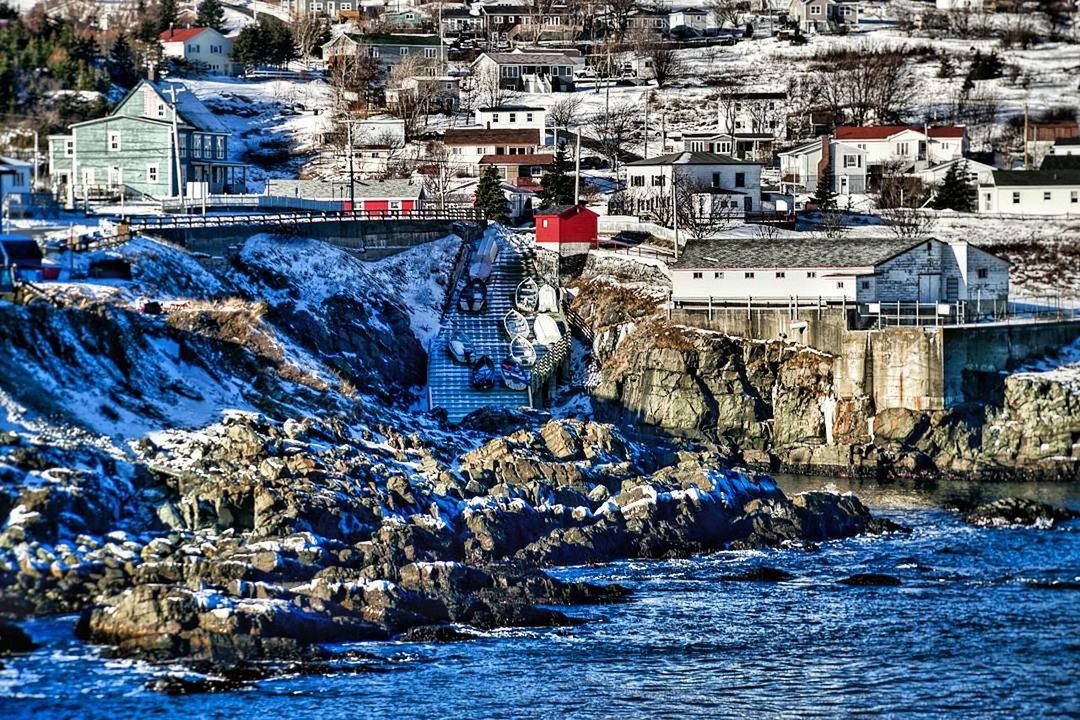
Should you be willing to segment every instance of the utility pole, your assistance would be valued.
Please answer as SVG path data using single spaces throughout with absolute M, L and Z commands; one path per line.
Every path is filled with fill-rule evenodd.
M 677 169 L 673 163 L 672 166 L 672 220 L 674 235 L 674 249 L 675 261 L 678 262 L 679 252 L 678 204 L 677 195 Z
M 176 90 L 175 85 L 170 85 L 170 92 L 172 112 L 172 130 L 173 152 L 175 163 L 175 172 L 180 209 L 183 213 L 186 209 L 185 206 L 183 182 L 182 167 L 180 156 L 180 148 L 178 128 L 178 114 L 176 100 Z
M 575 165 L 575 181 L 574 194 L 575 204 L 580 203 L 580 180 L 581 138 L 580 127 L 578 127 L 576 134 Z
M 1029 131 L 1029 110 L 1028 103 L 1025 101 L 1024 110 L 1024 131 L 1023 148 L 1024 170 L 1029 170 L 1029 155 L 1028 151 Z
M 644 111 L 644 140 L 643 157 L 648 159 L 649 155 L 648 149 L 649 143 L 649 131 L 648 120 L 649 100 L 650 92 L 645 92 L 644 97 L 645 104 Z
M 347 148 L 348 160 L 350 213 L 355 214 L 355 192 L 354 169 L 354 150 L 352 134 L 353 123 L 351 118 L 346 121 L 347 131 Z

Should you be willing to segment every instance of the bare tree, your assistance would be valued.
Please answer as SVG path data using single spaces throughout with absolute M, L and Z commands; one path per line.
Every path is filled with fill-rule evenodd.
M 328 64 L 328 81 L 335 92 L 335 105 L 339 107 L 355 102 L 363 102 L 370 104 L 374 98 L 375 88 L 380 78 L 380 68 L 373 58 L 362 55 L 343 55 L 332 58 Z
M 624 102 L 620 104 L 613 104 L 597 113 L 593 118 L 590 125 L 592 132 L 598 140 L 601 152 L 611 159 L 613 169 L 617 172 L 618 168 L 619 156 L 636 128 L 638 112 L 636 107 L 631 102 Z
M 719 28 L 723 28 L 727 24 L 737 27 L 741 18 L 742 14 L 747 8 L 748 3 L 743 0 L 709 0 L 704 4 L 704 8 L 711 13 Z
M 552 126 L 564 128 L 576 127 L 582 121 L 581 110 L 583 99 L 579 94 L 567 94 L 551 106 L 548 110 L 547 116 Z
M 392 114 L 405 122 L 406 137 L 411 138 L 418 134 L 422 126 L 426 125 L 436 87 L 434 78 L 426 74 L 427 64 L 419 60 L 414 54 L 404 57 L 401 62 L 392 68 L 387 83 L 387 88 L 395 90 L 396 100 L 390 109 Z
M 895 236 L 902 239 L 915 239 L 927 235 L 936 223 L 936 216 L 924 208 L 932 193 L 914 178 L 890 174 L 886 167 L 886 174 L 883 178 L 877 201 L 879 215 Z
M 609 18 L 617 38 L 620 43 L 625 39 L 626 33 L 629 25 L 630 13 L 638 6 L 638 0 L 608 0 L 606 4 L 609 14 Z
M 685 231 L 689 237 L 699 241 L 711 238 L 736 225 L 740 224 L 742 215 L 739 208 L 739 197 L 722 192 L 718 192 L 703 180 L 676 169 L 674 180 L 674 194 L 675 212 L 680 230 Z
M 425 168 L 425 189 L 435 201 L 439 210 L 444 210 L 449 203 L 457 173 L 461 168 L 453 161 L 453 156 L 445 145 L 441 143 L 433 142 L 427 146 L 427 155 L 430 162 Z
M 298 10 L 291 13 L 289 25 L 297 52 L 300 58 L 305 61 L 309 60 L 320 43 L 329 31 L 329 25 L 327 19 L 320 14 L 299 12 Z
M 466 96 L 463 102 L 471 109 L 504 105 L 516 99 L 520 94 L 517 90 L 504 85 L 497 68 L 484 67 L 469 77 L 462 87 L 462 92 Z
M 902 48 L 886 48 L 872 49 L 864 45 L 848 51 L 837 51 L 815 65 L 814 76 L 821 99 L 836 117 L 844 117 L 853 124 L 862 125 L 872 121 L 882 123 L 898 121 L 908 107 L 912 105 L 918 92 L 918 80 L 909 63 L 906 51 Z
M 665 87 L 669 80 L 681 74 L 684 70 L 685 64 L 672 43 L 659 41 L 653 41 L 637 48 L 637 57 L 651 61 L 653 73 L 659 89 Z

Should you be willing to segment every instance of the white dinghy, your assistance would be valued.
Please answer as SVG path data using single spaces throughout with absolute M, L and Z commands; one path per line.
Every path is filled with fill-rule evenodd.
M 562 333 L 559 328 L 558 324 L 554 317 L 548 314 L 541 314 L 536 317 L 533 324 L 533 329 L 535 340 L 538 344 L 550 346 L 559 341 L 562 337 Z
M 521 366 L 527 368 L 535 365 L 537 358 L 537 353 L 533 344 L 523 337 L 519 336 L 512 339 L 509 344 L 509 356 Z
M 511 339 L 519 337 L 526 338 L 529 334 L 529 325 L 527 320 L 521 313 L 516 310 L 511 309 L 506 314 L 503 320 L 504 328 L 507 334 Z
M 558 296 L 557 290 L 551 285 L 545 283 L 539 287 L 537 311 L 541 313 L 555 312 L 559 311 Z
M 527 277 L 518 284 L 515 294 L 515 306 L 519 312 L 531 314 L 537 312 L 539 287 L 534 279 Z

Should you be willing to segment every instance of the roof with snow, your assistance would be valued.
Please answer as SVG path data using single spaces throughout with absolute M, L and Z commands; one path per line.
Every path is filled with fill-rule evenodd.
M 350 195 L 349 182 L 313 180 L 300 180 L 271 178 L 267 180 L 264 194 L 270 196 L 307 198 L 308 199 L 348 199 Z M 353 196 L 357 199 L 415 199 L 423 196 L 423 183 L 406 179 L 395 178 L 384 180 L 356 180 L 353 185 Z
M 230 133 L 229 129 L 182 83 L 160 83 L 155 88 L 163 98 L 171 100 L 170 88 L 176 88 L 176 106 L 180 116 L 184 121 L 200 130 L 216 133 Z
M 879 238 L 851 238 L 800 237 L 779 239 L 741 238 L 720 238 L 688 242 L 678 261 L 671 266 L 677 269 L 772 268 L 871 268 L 927 241 L 887 237 Z
M 534 52 L 517 51 L 513 52 L 500 52 L 484 53 L 476 60 L 486 56 L 501 65 L 577 65 L 575 57 L 563 52 L 548 51 L 544 52 Z
M 663 155 L 625 163 L 628 166 L 690 165 L 761 165 L 755 162 L 739 160 L 725 154 L 702 152 L 682 152 Z

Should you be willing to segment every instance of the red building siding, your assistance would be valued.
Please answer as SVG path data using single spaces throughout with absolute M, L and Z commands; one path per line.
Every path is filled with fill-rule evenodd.
M 598 247 L 598 215 L 587 208 L 577 206 L 569 208 L 558 214 L 536 214 L 536 238 L 538 243 L 560 244 L 575 243 L 585 243 Z

